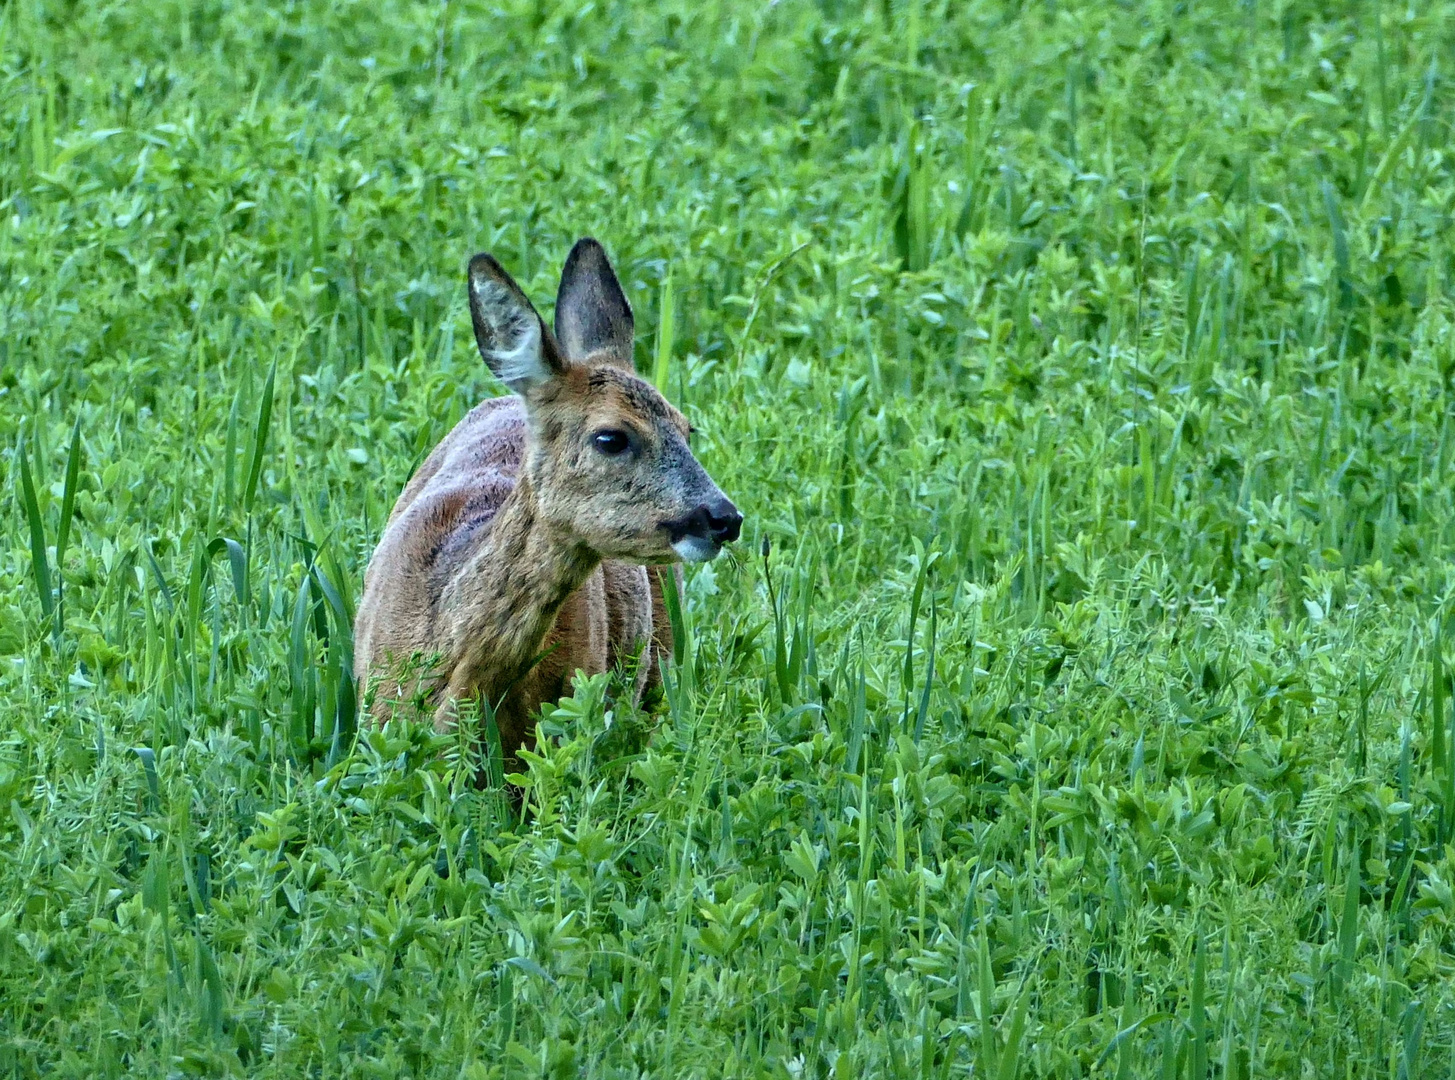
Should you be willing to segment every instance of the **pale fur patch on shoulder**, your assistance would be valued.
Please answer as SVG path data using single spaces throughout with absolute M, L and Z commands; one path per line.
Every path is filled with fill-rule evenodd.
M 471 289 L 476 301 L 476 309 L 489 325 L 497 344 L 487 358 L 492 371 L 508 386 L 515 388 L 527 386 L 545 381 L 551 375 L 542 357 L 540 323 L 533 313 L 524 309 L 508 289 L 489 278 L 477 277 L 471 281 Z

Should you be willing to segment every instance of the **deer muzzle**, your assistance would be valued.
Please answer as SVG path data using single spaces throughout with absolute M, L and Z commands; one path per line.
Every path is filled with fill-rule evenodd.
M 708 561 L 718 554 L 724 544 L 737 540 L 740 536 L 743 517 L 734 504 L 718 491 L 683 517 L 663 523 L 674 550 L 686 562 Z

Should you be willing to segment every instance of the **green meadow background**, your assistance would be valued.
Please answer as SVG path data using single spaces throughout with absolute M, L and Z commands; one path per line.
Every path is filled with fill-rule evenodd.
M 1455 4 L 1297 0 L 1068 2 L 503 0 L 75 3 L 7 0 L 0 35 L 0 1076 L 555 1077 L 1455 1077 L 1455 726 L 1451 706 L 1455 301 Z M 463 297 L 466 258 L 492 250 L 548 313 L 563 256 L 582 233 L 608 245 L 637 314 L 639 363 L 693 419 L 699 457 L 748 516 L 734 555 L 690 572 L 665 700 L 641 713 L 596 678 L 544 714 L 519 813 L 472 741 L 405 725 L 355 735 L 349 630 L 365 560 L 408 473 L 477 399 L 500 392 L 476 355 Z

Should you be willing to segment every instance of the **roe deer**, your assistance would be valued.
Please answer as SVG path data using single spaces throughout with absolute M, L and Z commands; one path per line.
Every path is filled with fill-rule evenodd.
M 514 394 L 478 404 L 433 451 L 402 491 L 367 569 L 355 628 L 356 672 L 361 697 L 372 687 L 375 718 L 419 694 L 433 709 L 436 729 L 450 728 L 458 700 L 482 697 L 493 709 L 507 760 L 529 738 L 528 719 L 541 702 L 558 700 L 576 668 L 592 674 L 636 660 L 638 697 L 671 649 L 659 573 L 681 571 L 642 565 L 709 560 L 739 536 L 742 517 L 695 459 L 688 446 L 689 425 L 684 416 L 632 370 L 633 315 L 602 246 L 585 237 L 569 253 L 560 281 L 552 334 L 517 284 L 490 254 L 477 254 L 468 265 L 469 305 L 479 351 L 490 369 Z M 401 665 L 425 656 L 439 663 L 426 676 L 402 675 Z

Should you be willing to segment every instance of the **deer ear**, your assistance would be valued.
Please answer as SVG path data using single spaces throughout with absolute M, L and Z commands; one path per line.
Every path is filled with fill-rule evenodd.
M 567 358 L 580 361 L 593 353 L 605 353 L 608 362 L 630 371 L 634 369 L 632 357 L 634 324 L 632 312 L 604 249 L 596 240 L 586 237 L 576 243 L 567 258 L 558 291 L 555 318 L 556 335 Z
M 481 355 L 492 372 L 514 392 L 521 394 L 559 375 L 565 369 L 557 342 L 517 284 L 492 256 L 482 253 L 471 259 L 468 270 L 469 303 L 475 335 Z

